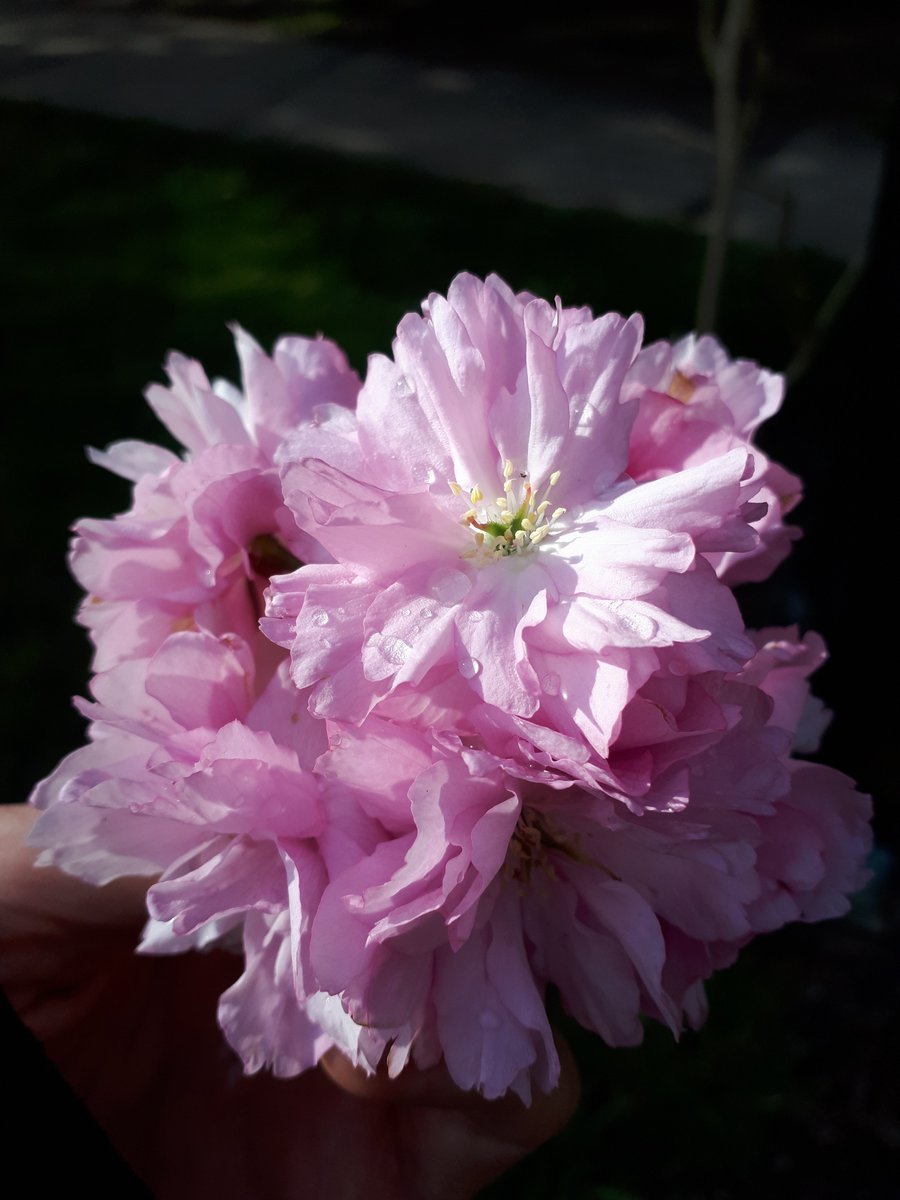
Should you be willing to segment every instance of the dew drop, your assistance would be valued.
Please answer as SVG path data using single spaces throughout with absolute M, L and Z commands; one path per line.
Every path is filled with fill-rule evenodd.
M 393 386 L 394 395 L 399 398 L 409 398 L 414 394 L 415 390 L 413 383 L 406 374 L 401 374 L 396 379 Z
M 484 1009 L 479 1015 L 479 1024 L 482 1029 L 487 1030 L 494 1030 L 499 1028 L 502 1022 L 497 1013 L 489 1009 Z
M 329 621 L 329 614 L 323 609 L 315 609 L 310 616 L 311 623 L 320 627 L 327 625 Z
M 410 645 L 401 639 L 393 636 L 387 636 L 382 638 L 380 645 L 380 651 L 387 660 L 396 665 L 401 665 L 409 656 L 412 649 Z
M 481 665 L 476 659 L 468 658 L 461 659 L 458 665 L 459 671 L 463 678 L 470 679 L 474 678 L 481 671 Z
M 430 485 L 437 479 L 437 475 L 434 469 L 430 464 L 422 462 L 418 462 L 413 465 L 411 472 L 413 479 L 417 482 Z
M 406 607 L 401 610 L 401 614 L 404 616 L 411 616 L 411 609 L 408 607 Z
M 609 609 L 614 613 L 618 622 L 641 642 L 649 642 L 656 636 L 659 627 L 656 621 L 645 614 L 631 609 L 624 601 L 613 601 L 608 604 Z
M 340 747 L 343 741 L 343 736 L 339 733 L 333 733 L 329 740 L 329 746 L 333 749 Z
M 549 672 L 543 676 L 541 683 L 544 693 L 550 695 L 558 695 L 560 690 L 560 676 L 554 672 Z
M 421 620 L 428 621 L 433 619 L 435 615 L 434 609 L 427 607 L 420 610 L 419 616 Z
M 479 610 L 470 610 L 468 614 L 469 619 L 473 622 L 477 623 L 482 621 L 485 615 Z
M 366 677 L 373 681 L 386 679 L 395 674 L 397 670 L 407 660 L 413 649 L 408 643 L 397 637 L 376 632 L 369 637 L 366 643 L 364 653 L 364 665 Z
M 443 603 L 448 604 L 458 603 L 470 591 L 471 583 L 467 576 L 460 571 L 450 568 L 443 568 L 433 573 L 428 582 L 428 588 L 431 594 Z

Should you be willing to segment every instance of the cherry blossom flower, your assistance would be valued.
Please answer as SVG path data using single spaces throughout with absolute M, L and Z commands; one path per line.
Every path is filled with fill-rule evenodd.
M 90 701 L 78 701 L 90 738 L 34 790 L 40 859 L 99 885 L 126 874 L 146 877 L 148 916 L 140 951 L 168 955 L 216 944 L 242 956 L 243 973 L 219 1000 L 219 1024 L 247 1070 L 297 1075 L 335 1045 L 365 1070 L 445 1063 L 457 1085 L 493 1097 L 555 1087 L 560 1069 L 544 1000 L 552 986 L 575 1019 L 613 1045 L 636 1045 L 648 1016 L 678 1033 L 705 1017 L 703 982 L 761 931 L 839 915 L 865 880 L 871 806 L 844 775 L 795 756 L 813 752 L 829 715 L 810 695 L 808 678 L 826 655 L 820 638 L 790 629 L 746 630 L 729 585 L 767 575 L 795 536 L 782 521 L 801 485 L 754 447 L 755 430 L 781 403 L 781 380 L 700 337 L 640 350 L 641 320 L 549 303 L 464 274 L 400 323 L 391 358 L 373 356 L 363 388 L 336 346 L 322 339 L 282 338 L 271 357 L 238 328 L 243 390 L 209 381 L 199 363 L 171 355 L 168 387 L 150 387 L 147 398 L 186 453 L 126 441 L 92 457 L 135 483 L 131 510 L 111 520 L 80 521 L 70 561 L 88 594 L 80 614 L 96 645 Z
M 118 442 L 92 459 L 135 482 L 132 509 L 111 520 L 79 521 L 71 555 L 71 569 L 88 594 L 78 617 L 90 629 L 96 648 L 95 669 L 103 671 L 127 658 L 149 656 L 171 632 L 195 629 L 237 633 L 261 656 L 275 662 L 280 658 L 257 633 L 262 591 L 271 574 L 323 556 L 318 544 L 298 529 L 284 505 L 272 456 L 284 437 L 304 420 L 318 420 L 333 409 L 353 403 L 360 383 L 341 352 L 332 342 L 294 337 L 280 339 L 270 359 L 241 328 L 234 331 L 242 367 L 244 393 L 225 383 L 210 384 L 200 363 L 173 353 L 167 363 L 171 386 L 151 385 L 146 394 L 153 409 L 187 449 L 186 462 L 164 448 L 136 442 Z
M 591 313 L 512 294 L 502 281 L 461 275 L 446 297 L 430 296 L 422 318 L 410 313 L 399 326 L 392 359 L 373 357 L 352 424 L 346 417 L 304 428 L 279 452 L 285 498 L 300 526 L 332 554 L 334 563 L 311 564 L 273 580 L 263 630 L 291 652 L 293 677 L 299 687 L 311 686 L 314 711 L 322 716 L 359 721 L 389 695 L 425 691 L 449 680 L 505 713 L 532 719 L 586 741 L 601 758 L 607 753 L 626 703 L 660 665 L 659 650 L 675 647 L 671 670 L 734 669 L 752 653 L 730 592 L 719 583 L 702 553 L 751 550 L 759 539 L 749 523 L 764 511 L 747 503 L 753 459 L 742 445 L 675 473 L 637 484 L 626 474 L 631 429 L 638 405 L 622 397 L 622 386 L 640 343 L 641 319 Z
M 867 876 L 863 865 L 870 845 L 870 804 L 840 772 L 788 757 L 809 691 L 805 679 L 820 653 L 816 639 L 804 647 L 791 631 L 770 631 L 746 671 L 726 676 L 710 673 L 702 685 L 736 712 L 731 727 L 715 742 L 689 757 L 691 803 L 681 812 L 635 814 L 598 789 L 443 738 L 432 748 L 432 762 L 415 756 L 428 739 L 407 729 L 380 729 L 378 742 L 411 772 L 408 781 L 374 793 L 373 813 L 392 809 L 396 833 L 331 879 L 322 896 L 312 929 L 311 964 L 321 987 L 339 996 L 356 1022 L 399 1037 L 398 1069 L 423 1036 L 428 1063 L 435 1039 L 456 1083 L 494 1097 L 513 1087 L 527 1102 L 532 1083 L 546 1090 L 557 1082 L 558 1064 L 544 1007 L 545 989 L 551 983 L 572 1015 L 612 1045 L 633 1045 L 642 1039 L 641 1015 L 657 1018 L 677 1033 L 704 1018 L 703 979 L 730 962 L 752 936 L 792 921 L 838 916 Z M 375 760 L 370 738 L 373 717 L 326 754 L 320 765 L 329 776 L 360 778 Z
M 802 483 L 797 477 L 766 457 L 752 440 L 760 425 L 780 409 L 784 387 L 784 379 L 747 360 L 731 360 L 714 337 L 690 335 L 673 344 L 657 342 L 641 350 L 626 378 L 623 394 L 638 401 L 638 412 L 630 440 L 628 472 L 637 481 L 656 479 L 715 458 L 739 445 L 752 450 L 754 462 L 755 501 L 766 504 L 766 511 L 754 525 L 761 538 L 758 547 L 738 552 L 727 550 L 709 555 L 719 574 L 731 585 L 765 579 L 787 554 L 800 531 L 782 520 L 802 499 Z

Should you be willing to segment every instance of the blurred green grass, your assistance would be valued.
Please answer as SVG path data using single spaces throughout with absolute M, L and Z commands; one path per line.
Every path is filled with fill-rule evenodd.
M 397 320 L 431 290 L 444 291 L 456 271 L 499 272 L 513 286 L 601 310 L 644 311 L 650 339 L 690 329 L 703 248 L 699 237 L 678 228 L 599 213 L 551 211 L 494 190 L 428 179 L 403 170 L 32 107 L 0 104 L 0 150 L 7 168 L 0 199 L 3 258 L 0 297 L 6 357 L 4 372 L 6 543 L 3 718 L 6 734 L 3 767 L 9 800 L 21 797 L 82 735 L 67 698 L 85 689 L 87 641 L 70 623 L 79 594 L 64 570 L 66 529 L 79 515 L 108 515 L 127 506 L 127 486 L 86 463 L 82 448 L 125 437 L 166 440 L 139 394 L 173 346 L 202 360 L 212 375 L 236 375 L 227 321 L 238 320 L 267 346 L 282 332 L 324 333 L 340 342 L 361 371 L 368 352 L 388 349 Z M 872 965 L 867 931 L 838 925 L 824 930 L 793 929 L 755 945 L 712 988 L 712 1016 L 707 1030 L 676 1045 L 664 1030 L 652 1029 L 642 1050 L 614 1051 L 567 1025 L 582 1065 L 586 1088 L 581 1114 L 563 1136 L 490 1190 L 488 1196 L 603 1200 L 724 1200 L 754 1196 L 877 1198 L 889 1144 L 872 1117 L 871 1079 L 891 1009 L 857 1011 L 857 990 Z M 811 252 L 783 258 L 757 247 L 736 245 L 730 255 L 719 334 L 733 352 L 779 368 L 788 361 L 838 274 L 837 265 Z M 831 1022 L 843 1002 L 855 1038 L 833 1047 Z M 855 1171 L 854 1187 L 835 1190 L 841 1163 Z

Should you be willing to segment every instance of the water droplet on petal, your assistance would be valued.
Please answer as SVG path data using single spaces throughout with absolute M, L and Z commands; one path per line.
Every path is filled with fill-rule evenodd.
M 202 578 L 203 582 L 206 587 L 211 587 L 215 586 L 216 580 L 215 572 L 211 569 L 207 569 L 202 572 Z
M 311 614 L 310 619 L 311 623 L 320 627 L 327 625 L 329 621 L 329 614 L 323 609 L 315 609 Z
M 339 733 L 335 733 L 330 736 L 329 744 L 332 749 L 340 747 L 343 741 L 343 736 Z
M 468 614 L 469 619 L 474 622 L 480 622 L 484 619 L 484 614 L 479 610 L 470 610 Z
M 407 375 L 401 373 L 394 382 L 393 389 L 394 395 L 399 398 L 407 398 L 413 395 L 415 391 L 414 385 Z
M 458 666 L 460 674 L 467 679 L 475 678 L 481 669 L 481 664 L 475 659 L 467 658 L 460 660 Z
M 396 665 L 402 665 L 409 656 L 412 648 L 402 639 L 392 636 L 386 636 L 381 640 L 380 649 L 383 656 L 389 661 Z
M 559 675 L 554 672 L 548 672 L 543 677 L 541 681 L 542 688 L 545 693 L 549 695 L 555 695 L 559 694 L 561 681 Z
M 484 1009 L 479 1015 L 479 1024 L 482 1029 L 487 1030 L 491 1030 L 498 1029 L 501 1025 L 501 1019 L 495 1011 L 488 1009 Z
M 417 482 L 431 485 L 437 478 L 437 474 L 434 469 L 429 463 L 419 462 L 413 465 L 411 472 L 413 479 Z
M 467 576 L 460 571 L 450 568 L 443 568 L 433 573 L 428 582 L 428 588 L 431 594 L 443 603 L 449 605 L 457 603 L 470 591 L 471 582 Z
M 310 711 L 317 717 L 325 716 L 329 708 L 334 702 L 335 691 L 333 681 L 329 678 L 325 678 L 319 683 L 310 700 Z
M 408 607 L 404 607 L 401 611 L 402 616 L 411 616 L 411 609 Z
M 659 627 L 657 622 L 645 614 L 632 608 L 624 601 L 614 601 L 609 603 L 609 609 L 615 613 L 616 619 L 640 641 L 649 642 L 656 636 Z
M 397 637 L 376 632 L 369 637 L 366 643 L 364 653 L 364 663 L 366 678 L 375 681 L 389 678 L 403 665 L 413 650 L 408 643 Z
M 433 619 L 435 615 L 434 610 L 429 607 L 425 607 L 420 611 L 419 616 L 421 620 L 428 621 Z

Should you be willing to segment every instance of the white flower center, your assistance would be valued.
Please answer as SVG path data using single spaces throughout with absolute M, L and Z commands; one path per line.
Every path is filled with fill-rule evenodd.
M 490 502 L 485 502 L 485 494 L 478 484 L 466 489 L 454 480 L 449 485 L 454 495 L 466 495 L 472 505 L 460 518 L 462 524 L 472 529 L 475 545 L 463 555 L 488 560 L 520 554 L 541 543 L 551 531 L 554 522 L 566 512 L 565 508 L 558 507 L 550 511 L 549 493 L 559 480 L 561 473 L 558 469 L 551 474 L 542 495 L 538 496 L 525 472 L 517 473 L 511 461 L 505 460 L 503 494 Z

